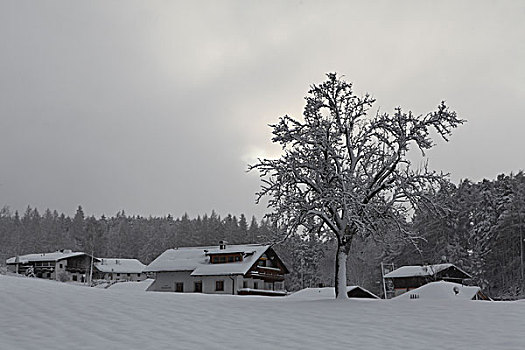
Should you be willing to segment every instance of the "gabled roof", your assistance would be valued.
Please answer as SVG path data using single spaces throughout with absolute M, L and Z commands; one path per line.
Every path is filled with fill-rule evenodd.
M 463 300 L 471 300 L 475 299 L 476 295 L 487 298 L 489 300 L 481 291 L 480 287 L 474 286 L 465 286 L 457 283 L 444 281 L 439 281 L 426 284 L 418 288 L 411 290 L 396 297 L 393 299 L 440 299 Z
M 142 273 L 146 265 L 142 264 L 139 260 L 135 259 L 106 258 L 102 258 L 101 261 L 94 264 L 97 269 L 102 272 L 107 273 Z
M 83 252 L 74 252 L 66 250 L 64 251 L 58 251 L 50 253 L 40 253 L 23 255 L 15 257 L 12 257 L 6 260 L 6 264 L 25 263 L 31 262 L 50 261 L 57 261 L 69 258 L 84 255 L 88 255 Z
M 392 278 L 415 277 L 434 276 L 440 272 L 453 267 L 470 278 L 471 276 L 467 273 L 456 266 L 450 263 L 446 263 L 444 264 L 440 264 L 420 266 L 404 266 L 397 269 L 389 273 L 384 276 L 386 278 Z
M 210 264 L 208 255 L 223 251 L 225 250 L 217 250 L 217 246 L 197 247 L 185 247 L 167 250 L 158 257 L 143 270 L 147 272 L 192 271 L 192 276 L 231 275 L 238 275 L 245 274 L 270 247 L 270 245 L 250 244 L 245 245 L 235 245 L 227 247 L 226 250 L 230 252 L 239 252 L 243 254 L 243 261 L 217 264 Z

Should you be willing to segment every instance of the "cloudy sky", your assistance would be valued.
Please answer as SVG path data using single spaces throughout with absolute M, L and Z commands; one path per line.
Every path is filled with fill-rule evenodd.
M 129 214 L 191 216 L 212 212 L 262 216 L 266 208 L 253 204 L 259 181 L 257 173 L 246 173 L 247 165 L 259 156 L 275 156 L 279 149 L 271 144 L 268 124 L 285 114 L 300 116 L 309 84 L 322 82 L 325 73 L 335 71 L 345 75 L 359 93 L 369 92 L 377 99 L 376 108 L 389 112 L 397 105 L 421 115 L 430 111 L 443 99 L 469 123 L 457 130 L 450 143 L 441 143 L 428 154 L 431 167 L 450 173 L 453 181 L 466 178 L 476 181 L 525 168 L 525 2 L 521 1 L 93 1 L 44 1 L 4 0 L 0 2 L 0 205 L 22 210 L 28 205 L 73 214 L 79 204 L 91 215 L 112 215 L 123 209 Z

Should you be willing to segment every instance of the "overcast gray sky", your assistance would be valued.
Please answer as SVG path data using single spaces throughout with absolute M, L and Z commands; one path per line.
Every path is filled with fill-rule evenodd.
M 257 173 L 246 173 L 247 164 L 259 156 L 276 156 L 278 148 L 271 144 L 268 124 L 285 114 L 300 116 L 309 84 L 321 82 L 326 72 L 337 71 L 353 82 L 357 93 L 369 92 L 377 99 L 376 108 L 389 112 L 397 105 L 421 115 L 432 110 L 444 99 L 468 123 L 456 131 L 450 143 L 441 143 L 429 153 L 430 167 L 451 173 L 452 181 L 467 178 L 476 181 L 525 168 L 525 1 L 82 1 L 43 1 L 1 0 L 0 9 L 0 204 L 23 211 L 27 205 L 73 214 L 79 204 L 91 215 L 112 215 L 123 208 L 128 214 L 181 216 L 185 211 L 192 216 L 212 212 L 262 216 L 266 208 L 254 206 L 254 194 L 260 185 Z

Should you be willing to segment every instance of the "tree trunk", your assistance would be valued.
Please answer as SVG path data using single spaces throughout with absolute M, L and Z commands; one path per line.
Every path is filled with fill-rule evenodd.
M 346 288 L 347 274 L 346 270 L 346 266 L 348 255 L 348 249 L 343 245 L 338 244 L 336 257 L 335 276 L 335 289 L 336 299 L 348 299 Z

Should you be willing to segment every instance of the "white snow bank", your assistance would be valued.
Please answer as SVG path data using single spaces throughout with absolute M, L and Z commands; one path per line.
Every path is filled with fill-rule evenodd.
M 54 349 L 58 350 L 109 349 L 224 349 L 248 347 L 252 349 L 426 349 L 525 349 L 525 303 L 513 302 L 494 302 L 488 303 L 465 301 L 452 302 L 439 300 L 414 302 L 408 300 L 363 302 L 351 299 L 345 303 L 328 300 L 307 301 L 284 298 L 168 293 L 124 292 L 120 290 L 89 288 L 40 279 L 0 276 L 0 349 Z
M 141 291 L 146 291 L 146 290 L 154 281 L 154 279 L 146 279 L 146 280 L 138 282 L 120 282 L 113 284 L 109 287 L 109 289 L 113 290 L 117 290 L 134 291 L 132 292 Z
M 474 286 L 465 286 L 457 283 L 442 281 L 438 281 L 436 282 L 432 282 L 395 297 L 394 299 L 429 299 L 434 300 L 438 299 L 459 300 L 471 300 L 475 297 L 477 293 L 481 291 L 480 287 Z
M 289 295 L 288 298 L 306 300 L 335 299 L 335 291 L 334 287 L 324 287 L 322 288 L 306 288 L 296 292 Z M 375 297 L 375 295 L 367 290 L 359 286 L 347 286 L 347 292 L 351 291 L 357 288 L 359 288 Z

